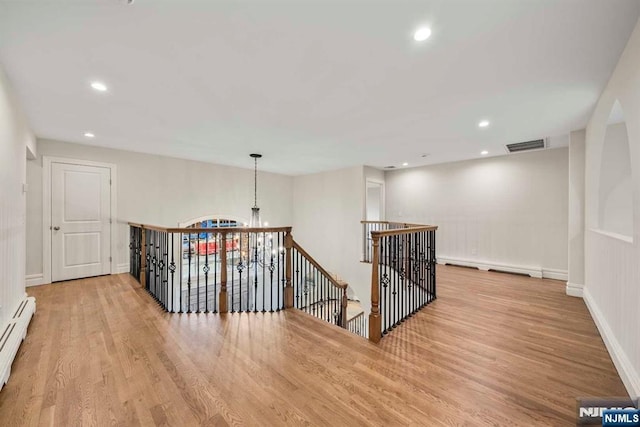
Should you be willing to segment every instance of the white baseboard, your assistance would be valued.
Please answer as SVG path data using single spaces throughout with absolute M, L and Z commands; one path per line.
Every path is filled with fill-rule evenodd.
M 542 271 L 542 277 L 545 278 L 566 281 L 568 280 L 568 271 L 566 270 L 550 269 L 543 268 Z
M 124 263 L 120 264 L 117 264 L 117 266 L 116 268 L 117 274 L 128 273 L 129 273 L 130 269 L 130 264 L 128 263 Z
M 583 297 L 587 307 L 597 327 L 618 372 L 628 392 L 632 398 L 640 398 L 640 373 L 632 364 L 613 333 L 609 325 L 586 286 L 583 290 Z
M 36 274 L 26 275 L 25 279 L 26 281 L 25 285 L 28 287 L 32 286 L 36 286 L 44 284 L 44 277 L 42 273 L 38 273 L 40 274 Z
M 492 262 L 472 260 L 463 259 L 444 256 L 439 256 L 437 260 L 439 264 L 445 264 L 447 263 L 457 265 L 477 268 L 484 271 L 491 270 L 496 270 L 513 273 L 521 274 L 525 274 L 535 278 L 547 278 L 567 281 L 568 272 L 566 270 L 546 269 L 539 267 L 525 266 Z
M 582 284 L 577 284 L 569 282 L 567 282 L 566 285 L 566 294 L 570 296 L 583 298 L 583 291 L 584 285 Z
M 35 298 L 25 296 L 25 298 L 20 302 L 13 312 L 13 317 L 4 325 L 0 329 L 0 390 L 9 379 L 11 372 L 11 367 L 17 353 L 20 345 L 26 336 L 28 326 L 36 308 L 36 303 Z

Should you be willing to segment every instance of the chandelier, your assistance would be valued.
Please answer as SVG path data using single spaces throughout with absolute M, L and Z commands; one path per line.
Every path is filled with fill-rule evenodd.
M 247 234 L 248 244 L 248 252 L 245 256 L 241 257 L 236 267 L 240 272 L 254 263 L 261 267 L 267 267 L 271 272 L 275 269 L 284 253 L 284 247 L 280 246 L 274 240 L 273 232 L 264 232 L 254 231 Z M 254 204 L 251 209 L 251 213 L 249 225 L 250 228 L 262 228 L 263 225 L 260 216 L 260 209 L 257 204 L 257 163 L 258 159 L 263 158 L 261 154 L 254 153 L 249 156 L 254 159 Z
M 254 205 L 251 209 L 251 215 L 250 220 L 249 227 L 256 228 L 262 226 L 260 216 L 260 210 L 257 204 L 257 160 L 263 156 L 259 154 L 254 153 L 249 155 L 254 159 Z

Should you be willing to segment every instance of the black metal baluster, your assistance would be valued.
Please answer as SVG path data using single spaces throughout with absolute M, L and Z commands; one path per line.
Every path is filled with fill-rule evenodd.
M 379 257 L 380 261 L 378 266 L 379 274 L 379 308 L 382 322 L 382 331 L 386 330 L 387 321 L 386 316 L 387 303 L 386 298 L 386 289 L 388 285 L 389 277 L 385 276 L 386 268 L 386 259 L 388 251 L 388 237 L 381 237 L 379 247 L 380 256 Z
M 218 268 L 218 255 L 221 250 L 220 246 L 221 238 L 220 234 L 217 232 L 214 234 L 215 250 L 213 254 L 214 256 L 214 261 L 213 265 L 214 265 L 213 295 L 213 314 L 218 312 L 217 302 L 218 286 L 217 274 Z
M 175 248 L 174 246 L 175 234 L 171 233 L 171 261 L 169 265 L 169 269 L 171 277 L 171 311 L 175 313 L 175 273 L 176 269 L 175 260 Z
M 205 287 L 205 313 L 209 313 L 209 300 L 208 285 L 209 263 L 209 232 L 207 231 L 205 238 L 205 264 L 203 268 L 204 273 Z
M 257 275 L 259 247 L 258 234 L 257 232 L 254 233 L 254 240 L 256 243 L 255 249 L 252 253 L 253 263 L 253 271 L 254 269 L 253 282 L 251 276 L 251 261 L 247 259 L 247 263 L 246 297 L 246 307 L 245 311 L 250 314 L 251 310 L 251 296 L 252 290 L 255 295 L 255 287 L 257 287 Z M 251 241 L 250 237 L 248 241 Z
M 192 245 L 191 238 L 191 234 L 189 234 L 188 241 L 188 253 L 187 257 L 188 263 L 187 289 L 187 313 L 191 313 L 191 274 L 192 258 L 191 243 Z
M 240 258 L 239 263 L 237 267 L 239 275 L 239 306 L 237 311 L 240 312 L 242 311 L 242 271 L 244 268 L 242 256 L 243 240 L 243 233 L 239 233 L 239 240 L 238 238 L 240 249 Z M 250 241 L 247 242 L 248 252 L 252 249 L 249 247 Z
M 285 304 L 284 299 L 284 292 L 286 284 L 286 275 L 285 271 L 286 261 L 286 249 L 284 248 L 285 240 L 285 234 L 281 233 L 282 239 L 280 245 L 282 245 L 282 249 L 280 255 L 280 262 L 278 271 L 280 276 L 281 284 L 278 288 L 278 310 L 284 309 Z
M 162 255 L 161 268 L 161 272 L 162 290 L 161 288 L 162 296 L 162 305 L 166 312 L 167 309 L 167 300 L 166 302 L 168 281 L 167 273 L 164 266 L 168 266 L 168 246 L 167 233 L 163 231 L 161 241 Z
M 432 256 L 431 260 L 432 268 L 432 300 L 435 300 L 437 298 L 436 281 L 436 270 L 437 266 L 436 247 L 436 237 L 435 230 L 429 231 L 432 241 Z
M 180 303 L 179 313 L 183 313 L 183 283 L 184 249 L 184 233 L 180 233 L 180 241 L 179 243 L 180 247 L 179 282 L 179 305 Z
M 274 245 L 273 233 L 269 233 L 269 243 L 270 241 L 269 250 L 269 263 L 267 268 L 270 273 L 270 298 L 272 298 L 273 292 L 273 285 L 274 261 L 274 254 L 273 243 Z M 262 313 L 266 313 L 266 302 L 265 295 L 266 289 L 264 273 L 264 265 L 263 267 L 263 277 L 262 300 Z
M 196 281 L 196 313 L 200 313 L 200 251 L 201 253 L 200 246 L 200 235 L 199 231 L 196 235 L 196 239 L 195 258 L 194 260 L 196 264 L 194 267 L 194 271 L 197 272 Z
M 254 271 L 255 275 L 254 280 L 254 308 L 253 312 L 256 313 L 258 312 L 257 302 L 258 290 L 258 273 L 260 266 L 262 270 L 262 284 L 264 289 L 264 253 L 266 249 L 266 244 L 264 232 L 263 231 L 261 238 L 262 240 L 261 251 L 256 254 L 256 261 Z M 258 236 L 258 233 L 255 234 Z
M 399 237 L 396 235 L 394 238 L 395 267 L 393 271 L 392 289 L 391 293 L 392 297 L 391 306 L 391 314 L 390 329 L 394 329 L 396 322 L 396 313 L 397 303 L 396 299 L 397 291 L 397 287 L 399 276 L 399 266 L 401 262 L 399 258 L 400 250 Z
M 331 312 L 330 303 L 327 297 L 327 300 L 325 304 L 325 311 L 324 316 L 327 320 L 328 322 L 330 319 L 330 314 Z M 332 286 L 332 285 L 326 277 L 323 281 L 323 288 L 328 289 Z
M 300 297 L 300 285 L 299 272 L 300 268 L 299 263 L 299 256 L 297 251 L 293 249 L 293 262 L 295 270 L 294 271 L 294 284 L 293 284 L 295 292 L 296 308 L 300 309 L 301 307 L 300 302 L 301 304 Z

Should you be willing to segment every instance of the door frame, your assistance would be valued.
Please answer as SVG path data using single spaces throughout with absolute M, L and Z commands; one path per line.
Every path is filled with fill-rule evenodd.
M 115 164 L 76 159 L 60 157 L 42 156 L 43 165 L 42 188 L 43 198 L 42 202 L 43 210 L 42 232 L 43 238 L 42 252 L 43 272 L 43 284 L 48 284 L 52 283 L 52 256 L 51 251 L 52 247 L 51 230 L 51 175 L 53 163 L 60 163 L 84 166 L 89 166 L 106 168 L 110 169 L 110 177 L 111 181 L 110 190 L 110 217 L 111 221 L 110 234 L 110 274 L 117 274 L 117 264 L 115 258 L 116 239 L 117 217 L 117 167 Z
M 364 200 L 365 200 L 364 208 L 364 212 L 363 219 L 367 220 L 368 196 L 368 184 L 370 183 L 380 185 L 380 198 L 381 210 L 380 221 L 384 221 L 386 218 L 386 196 L 385 181 L 379 179 L 367 177 L 365 180 L 364 190 L 365 194 Z

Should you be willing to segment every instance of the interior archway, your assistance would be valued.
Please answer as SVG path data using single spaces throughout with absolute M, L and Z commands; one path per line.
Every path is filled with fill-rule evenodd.
M 633 189 L 630 150 L 624 113 L 620 104 L 617 100 L 613 106 L 609 117 L 603 145 L 601 158 L 598 200 L 598 228 L 603 231 L 631 238 L 633 234 Z

